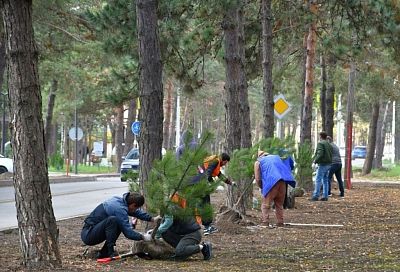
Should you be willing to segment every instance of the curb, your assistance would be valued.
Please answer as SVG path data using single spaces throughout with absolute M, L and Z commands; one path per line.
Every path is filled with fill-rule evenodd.
M 49 183 L 51 184 L 60 183 L 81 182 L 90 182 L 97 181 L 102 178 L 119 177 L 119 176 L 118 172 L 114 174 L 102 174 L 96 175 L 68 176 L 49 176 Z M 13 186 L 13 182 L 12 178 L 4 180 L 0 180 L 0 187 Z

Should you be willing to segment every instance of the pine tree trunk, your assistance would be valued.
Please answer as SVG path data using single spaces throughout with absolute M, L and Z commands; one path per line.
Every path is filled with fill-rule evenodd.
M 327 103 L 326 99 L 327 95 L 327 90 L 326 86 L 327 78 L 326 67 L 326 63 L 324 55 L 321 55 L 320 59 L 321 71 L 321 81 L 320 100 L 320 109 L 321 117 L 322 131 L 326 131 L 327 130 L 326 123 L 326 113 L 327 107 L 326 103 Z M 329 134 L 327 134 L 331 136 L 333 135 Z
M 380 106 L 377 128 L 376 148 L 375 157 L 373 165 L 374 168 L 381 169 L 383 168 L 382 159 L 384 150 L 386 134 L 387 123 L 389 107 L 391 103 L 389 101 L 385 102 L 381 101 Z
M 48 98 L 47 111 L 45 127 L 45 136 L 47 155 L 49 156 L 53 154 L 54 154 L 55 150 L 51 148 L 53 147 L 51 145 L 52 127 L 52 123 L 54 107 L 55 102 L 56 92 L 58 88 L 58 81 L 54 79 L 53 80 L 50 88 L 50 92 Z
M 355 95 L 355 88 L 356 68 L 356 64 L 351 60 L 350 67 L 348 89 L 347 101 L 346 110 L 346 141 L 345 164 L 344 175 L 347 189 L 350 189 L 351 182 L 350 181 L 352 174 L 351 154 L 352 150 L 353 126 L 354 99 Z
M 139 0 L 136 2 L 139 49 L 139 83 L 140 105 L 139 121 L 141 121 L 141 131 L 139 137 L 140 167 L 139 176 L 141 187 L 144 191 L 144 182 L 147 181 L 153 161 L 161 158 L 163 123 L 163 96 L 162 73 L 162 65 L 160 47 L 158 36 L 157 13 L 158 1 L 154 0 Z
M 124 148 L 123 155 L 127 155 L 128 152 L 132 149 L 134 141 L 134 135 L 131 129 L 131 127 L 132 123 L 136 121 L 136 98 L 129 100 L 128 115 L 127 128 L 125 132 L 125 144 Z
M 333 137 L 334 117 L 334 103 L 335 91 L 335 87 L 332 76 L 329 72 L 328 74 L 328 82 L 329 82 L 326 94 L 326 112 L 325 129 L 326 133 L 332 137 Z
M 379 102 L 374 102 L 372 110 L 372 114 L 369 126 L 368 139 L 367 152 L 362 171 L 362 175 L 365 175 L 370 173 L 372 168 L 372 163 L 374 158 L 375 152 L 375 148 L 377 133 L 377 124 L 379 116 L 379 112 L 380 104 Z
M 308 33 L 304 34 L 303 45 L 302 52 L 303 50 L 302 59 L 302 82 L 305 82 L 306 80 L 306 72 L 307 54 L 307 41 Z M 299 112 L 300 119 L 299 117 L 300 124 L 300 126 L 303 119 L 304 106 L 305 88 L 305 84 L 302 84 L 301 95 L 302 106 L 300 108 L 300 114 Z
M 392 115 L 394 119 L 395 117 L 396 122 L 395 127 L 395 138 L 394 136 L 395 141 L 394 145 L 395 149 L 395 162 L 399 162 L 400 160 L 400 123 L 399 125 L 400 117 L 400 99 L 396 99 L 398 100 L 394 101 L 395 105 L 395 111 Z
M 250 109 L 248 97 L 248 87 L 246 73 L 245 69 L 246 65 L 245 47 L 245 31 L 244 33 L 245 18 L 243 8 L 239 12 L 239 44 L 241 59 L 241 68 L 240 89 L 241 115 L 242 119 L 241 132 L 241 148 L 249 148 L 252 146 L 251 131 L 251 126 Z M 253 190 L 251 185 L 251 189 L 247 190 L 245 195 L 244 195 L 240 204 L 243 208 L 239 210 L 242 214 L 246 214 L 246 210 L 252 208 Z M 240 190 L 242 193 L 249 183 L 252 183 L 252 179 L 248 178 L 240 181 Z M 247 6 L 247 1 L 243 1 L 243 7 Z
M 273 19 L 272 14 L 272 0 L 261 0 L 262 20 L 262 37 L 263 59 L 262 65 L 263 75 L 263 85 L 264 103 L 263 107 L 264 117 L 264 126 L 263 135 L 266 139 L 274 136 L 275 123 L 274 122 L 274 97 L 273 90 L 272 71 L 273 67 L 272 48 L 273 41 L 272 24 Z
M 48 149 L 46 149 L 48 154 L 48 156 L 54 155 L 57 151 L 57 143 L 58 125 L 59 124 L 55 123 L 51 125 L 50 134 L 50 138 L 48 142 Z
M 225 103 L 226 115 L 226 132 L 227 150 L 230 154 L 236 149 L 240 149 L 241 139 L 241 129 L 240 104 L 239 100 L 240 70 L 241 61 L 238 40 L 239 33 L 238 26 L 238 5 L 232 5 L 225 13 L 222 25 L 224 32 L 225 39 L 224 43 L 225 47 L 225 72 L 226 76 L 225 91 L 226 99 Z
M 47 164 L 47 158 L 45 150 L 44 129 L 42 115 L 42 101 L 39 82 L 38 69 L 38 53 L 35 43 L 32 22 L 32 2 L 21 0 L 5 0 L 0 2 L 2 10 L 7 42 L 6 46 L 10 107 L 10 112 L 13 119 L 11 126 L 11 138 L 14 160 L 14 183 L 16 207 L 22 257 L 22 262 L 28 269 L 37 270 L 44 268 L 61 266 L 61 258 L 58 246 L 58 230 L 52 206 Z
M 121 162 L 122 162 L 123 146 L 123 138 L 124 128 L 123 124 L 124 116 L 124 108 L 122 103 L 115 108 L 115 112 L 116 116 L 115 121 L 115 161 L 117 169 L 117 172 L 120 172 Z
M 240 105 L 240 91 L 242 63 L 239 38 L 240 34 L 239 25 L 239 2 L 229 8 L 224 15 L 222 26 L 225 38 L 224 42 L 225 50 L 225 73 L 226 77 L 225 90 L 226 102 L 225 100 L 226 118 L 226 137 L 227 145 L 226 150 L 230 155 L 235 150 L 240 148 L 241 144 L 242 117 L 240 115 L 241 106 Z M 227 204 L 229 208 L 232 208 L 238 198 L 237 191 L 233 191 L 232 188 L 228 188 L 227 193 Z M 240 205 L 237 209 L 244 209 L 244 205 Z
M 314 22 L 310 24 L 307 40 L 307 52 L 306 69 L 305 92 L 303 104 L 303 112 L 302 117 L 303 119 L 301 123 L 301 129 L 300 142 L 303 143 L 308 140 L 311 144 L 312 113 L 313 97 L 314 75 L 314 62 L 315 58 L 316 36 L 316 23 Z

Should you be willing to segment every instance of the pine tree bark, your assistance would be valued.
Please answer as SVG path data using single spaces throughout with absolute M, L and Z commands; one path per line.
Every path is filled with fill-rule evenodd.
M 355 92 L 356 65 L 354 61 L 351 61 L 350 66 L 348 85 L 347 103 L 346 108 L 346 130 L 345 134 L 346 138 L 345 164 L 344 175 L 347 189 L 351 189 L 352 166 L 351 151 L 352 153 L 353 125 L 354 102 Z
M 56 92 L 58 88 L 58 81 L 54 79 L 53 80 L 50 88 L 50 92 L 48 98 L 47 108 L 47 112 L 45 126 L 45 135 L 46 147 L 47 155 L 50 156 L 55 153 L 54 145 L 53 147 L 52 145 L 52 135 L 53 137 L 52 128 L 53 128 L 52 123 L 54 107 L 55 102 Z
M 327 103 L 326 99 L 327 95 L 327 90 L 326 86 L 327 78 L 326 67 L 326 63 L 324 55 L 321 55 L 320 59 L 321 71 L 321 81 L 320 100 L 320 110 L 322 127 L 322 131 L 326 131 L 327 130 L 326 123 L 327 118 L 326 120 Z M 327 134 L 331 136 L 333 135 L 329 134 Z
M 335 88 L 335 84 L 333 78 L 333 72 L 330 72 L 333 70 L 330 65 L 331 64 L 329 61 L 327 69 L 327 83 L 326 100 L 326 104 L 325 125 L 325 129 L 326 133 L 332 137 L 333 137 L 334 119 L 335 114 L 334 110 Z
M 302 82 L 305 82 L 306 80 L 306 72 L 307 54 L 307 41 L 308 33 L 304 34 L 302 52 L 303 52 L 302 57 L 302 63 L 301 61 L 302 69 Z M 304 104 L 305 90 L 305 84 L 302 84 L 301 95 L 302 106 L 300 108 L 299 116 L 300 116 L 299 120 L 300 122 L 300 126 L 303 119 Z
M 400 160 L 400 126 L 399 122 L 400 118 L 400 99 L 396 99 L 398 100 L 394 101 L 395 105 L 394 110 L 395 111 L 392 115 L 394 119 L 395 118 L 396 121 L 395 126 L 395 135 L 394 139 L 395 141 L 394 145 L 395 151 L 395 162 L 399 162 Z
M 115 116 L 116 114 L 115 123 L 115 161 L 117 169 L 117 172 L 120 172 L 121 162 L 122 162 L 123 146 L 123 138 L 124 128 L 123 124 L 124 116 L 124 108 L 122 103 L 116 107 L 115 110 Z
M 163 96 L 162 73 L 162 65 L 160 47 L 158 35 L 157 15 L 158 1 L 154 0 L 139 0 L 136 2 L 139 49 L 139 83 L 140 105 L 139 121 L 141 121 L 141 131 L 139 137 L 140 167 L 139 176 L 142 190 L 144 190 L 144 182 L 147 181 L 153 161 L 161 158 L 163 123 Z
M 311 144 L 311 138 L 312 116 L 312 110 L 313 102 L 312 104 L 314 81 L 314 64 L 315 58 L 316 36 L 316 23 L 312 22 L 309 29 L 307 40 L 307 51 L 306 70 L 305 91 L 303 105 L 303 110 L 301 126 L 300 140 L 301 144 L 308 140 Z
M 262 36 L 263 60 L 262 64 L 263 76 L 263 83 L 264 103 L 263 107 L 264 117 L 264 124 L 263 135 L 266 139 L 274 136 L 274 131 L 275 127 L 274 120 L 274 96 L 273 92 L 272 69 L 273 69 L 272 48 L 273 41 L 272 24 L 273 19 L 272 16 L 272 0 L 261 0 L 262 22 Z
M 245 71 L 244 25 L 243 7 L 244 1 L 238 1 L 236 4 L 231 6 L 224 15 L 224 19 L 222 25 L 225 37 L 225 64 L 226 82 L 225 86 L 226 100 L 225 109 L 226 107 L 226 119 L 227 149 L 228 153 L 232 154 L 234 150 L 239 149 L 246 146 L 247 147 L 251 146 L 250 114 L 249 110 L 247 90 L 247 83 Z M 238 189 L 234 190 L 229 186 L 227 193 L 228 207 L 232 208 L 237 201 L 246 184 L 251 181 L 242 180 L 238 182 Z M 246 214 L 246 203 L 249 198 L 249 193 L 235 206 L 240 213 Z
M 334 73 L 336 65 L 336 58 L 335 56 L 331 54 L 328 58 L 325 65 L 326 65 L 326 83 L 327 87 L 326 94 L 326 100 L 325 106 L 326 104 L 325 125 L 325 130 L 327 134 L 333 137 L 333 133 L 335 112 L 334 106 L 335 96 L 336 88 L 335 90 Z
M 32 20 L 32 2 L 21 0 L 5 0 L 0 2 L 6 34 L 6 50 L 8 74 L 10 112 L 13 117 L 11 125 L 11 138 L 14 160 L 14 183 L 16 207 L 22 257 L 22 263 L 29 269 L 39 270 L 40 268 L 57 267 L 61 266 L 61 258 L 58 246 L 58 230 L 52 206 L 47 164 L 47 156 L 45 150 L 44 129 L 42 115 L 42 100 L 40 90 L 38 70 L 38 52 L 35 44 Z
M 366 175 L 370 173 L 372 168 L 372 163 L 374 158 L 377 133 L 377 124 L 379 116 L 379 112 L 380 104 L 379 102 L 375 102 L 373 105 L 372 112 L 371 120 L 370 120 L 368 136 L 367 152 L 362 171 L 362 175 Z
M 373 161 L 373 167 L 378 169 L 382 169 L 383 168 L 382 159 L 384 150 L 386 134 L 387 123 L 389 107 L 392 104 L 388 101 L 386 102 L 382 101 L 380 103 L 379 115 L 378 119 L 377 128 L 376 147 L 375 158 Z
M 226 115 L 226 130 L 227 152 L 232 153 L 235 149 L 239 149 L 241 144 L 241 125 L 239 93 L 241 61 L 239 47 L 238 13 L 239 8 L 237 4 L 232 6 L 225 12 L 222 24 L 222 28 L 224 32 L 225 40 L 224 39 L 225 55 L 225 66 L 226 82 L 224 87 L 226 99 L 225 103 Z
M 245 31 L 244 33 L 245 17 L 244 8 L 247 4 L 246 0 L 242 1 L 242 6 L 239 10 L 238 15 L 239 47 L 240 56 L 241 60 L 240 71 L 240 81 L 239 88 L 240 96 L 239 103 L 240 101 L 241 129 L 241 148 L 249 148 L 252 146 L 251 137 L 251 128 L 250 109 L 248 97 L 248 88 L 246 72 L 245 67 L 246 67 L 245 44 Z M 252 207 L 253 191 L 252 189 L 248 189 L 242 199 L 238 205 L 240 207 L 239 210 L 242 214 L 246 214 L 246 209 L 250 208 Z M 252 183 L 252 179 L 248 178 L 249 179 L 244 179 L 239 182 L 239 191 L 243 192 L 249 183 Z M 236 196 L 240 198 L 240 195 Z

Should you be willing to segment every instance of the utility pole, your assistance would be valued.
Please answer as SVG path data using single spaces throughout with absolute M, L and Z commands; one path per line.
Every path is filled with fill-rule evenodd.
M 78 125 L 77 112 L 77 108 L 75 103 L 74 121 L 75 125 L 75 166 L 74 164 L 75 168 L 74 174 L 78 174 Z

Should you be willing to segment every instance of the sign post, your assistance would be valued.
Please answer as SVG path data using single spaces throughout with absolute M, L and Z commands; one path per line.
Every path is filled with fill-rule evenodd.
M 278 94 L 280 95 L 275 96 L 274 101 L 274 112 L 275 116 L 279 119 L 282 119 L 286 114 L 290 112 L 291 108 L 291 104 L 287 102 L 283 94 Z
M 131 129 L 133 134 L 137 136 L 140 134 L 141 127 L 141 123 L 140 121 L 136 121 L 132 123 Z
M 277 123 L 277 137 L 280 138 L 281 138 L 281 124 L 280 120 L 288 113 L 289 113 L 291 109 L 291 105 L 287 102 L 283 94 L 278 94 L 280 95 L 275 96 L 274 101 L 274 115 L 278 118 Z
M 83 132 L 81 128 L 72 127 L 69 131 L 68 135 L 72 141 L 75 141 L 75 174 L 78 174 L 77 166 L 78 160 L 78 153 L 77 142 L 81 140 L 83 137 Z

